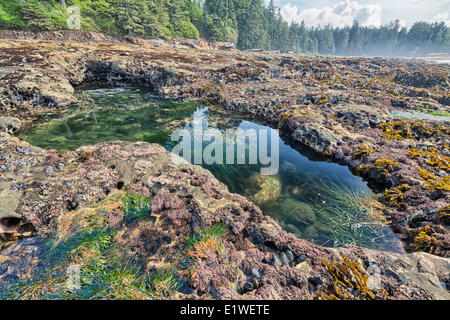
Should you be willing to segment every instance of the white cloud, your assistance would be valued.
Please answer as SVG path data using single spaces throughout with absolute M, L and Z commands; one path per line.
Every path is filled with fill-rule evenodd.
M 432 22 L 440 22 L 444 21 L 448 27 L 449 25 L 450 27 L 450 17 L 448 13 L 440 13 L 435 15 L 430 19 L 427 21 Z
M 342 27 L 352 25 L 356 19 L 362 26 L 377 26 L 381 25 L 381 13 L 382 7 L 378 4 L 361 4 L 356 1 L 346 0 L 336 4 L 332 7 L 328 6 L 320 8 L 310 8 L 303 10 L 299 10 L 297 6 L 288 3 L 282 7 L 281 12 L 282 16 L 289 22 L 299 22 L 304 21 L 307 26 L 324 26 L 329 24 L 336 27 Z

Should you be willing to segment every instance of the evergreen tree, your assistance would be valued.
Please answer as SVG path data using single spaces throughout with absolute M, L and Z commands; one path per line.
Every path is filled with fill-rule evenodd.
M 258 48 L 265 48 L 268 42 L 267 21 L 265 18 L 266 16 L 264 11 L 265 9 L 262 4 L 262 0 L 240 0 L 237 6 L 238 10 L 237 20 L 238 22 L 238 39 L 237 44 L 240 49 Z
M 166 38 L 175 37 L 197 38 L 201 36 L 209 40 L 230 41 L 237 43 L 238 48 L 244 49 L 257 48 L 270 50 L 343 55 L 369 55 L 396 56 L 425 55 L 432 52 L 443 52 L 450 53 L 450 28 L 443 22 L 438 23 L 416 22 L 409 30 L 401 26 L 398 20 L 379 27 L 361 27 L 356 20 L 352 26 L 341 28 L 334 28 L 330 26 L 315 28 L 307 27 L 304 22 L 290 24 L 286 22 L 272 0 L 265 5 L 265 0 L 26 0 L 1 0 L 0 5 L 0 27 L 5 28 L 23 28 L 31 30 L 49 30 L 67 28 L 65 5 L 77 4 L 81 8 L 82 28 L 102 32 L 151 38 L 160 37 Z
M 23 19 L 27 27 L 32 30 L 52 30 L 53 28 L 50 14 L 47 9 L 40 1 L 36 0 L 29 0 L 22 4 L 21 9 Z

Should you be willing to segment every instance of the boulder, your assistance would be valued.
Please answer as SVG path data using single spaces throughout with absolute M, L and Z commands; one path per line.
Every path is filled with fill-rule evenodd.
M 251 177 L 249 182 L 250 186 L 246 193 L 249 194 L 249 198 L 253 201 L 258 204 L 262 204 L 266 203 L 270 201 L 276 201 L 280 197 L 281 191 L 281 183 L 277 176 L 261 175 L 255 175 Z
M 13 134 L 20 129 L 21 125 L 21 121 L 17 118 L 13 117 L 0 117 L 0 132 L 5 132 L 11 134 Z

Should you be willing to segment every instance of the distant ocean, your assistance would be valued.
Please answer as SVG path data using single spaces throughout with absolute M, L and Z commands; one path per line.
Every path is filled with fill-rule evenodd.
M 438 60 L 432 59 L 424 59 L 427 61 L 439 63 L 441 64 L 442 63 L 446 63 L 450 64 L 450 60 L 444 60 L 436 59 Z

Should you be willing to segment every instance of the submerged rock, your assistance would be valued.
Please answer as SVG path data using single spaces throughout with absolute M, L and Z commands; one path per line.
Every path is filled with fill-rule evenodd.
M 312 225 L 316 220 L 316 216 L 312 207 L 305 203 L 289 198 L 281 200 L 281 213 L 285 219 L 293 224 Z
M 281 183 L 277 176 L 261 175 L 255 175 L 250 178 L 249 183 L 251 187 L 246 190 L 246 194 L 249 194 L 249 198 L 253 201 L 258 204 L 264 204 L 264 203 L 278 200 L 281 194 Z
M 299 238 L 302 238 L 302 233 L 297 227 L 292 224 L 287 224 L 283 226 L 284 230 L 286 230 L 288 232 L 292 233 Z
M 315 241 L 316 240 L 319 238 L 319 233 L 315 226 L 310 226 L 306 228 L 303 234 L 306 239 Z
M 286 187 L 286 192 L 291 196 L 296 199 L 300 200 L 304 199 L 307 194 L 311 191 L 308 187 L 307 185 L 300 185 L 302 186 L 296 185 L 291 185 Z

